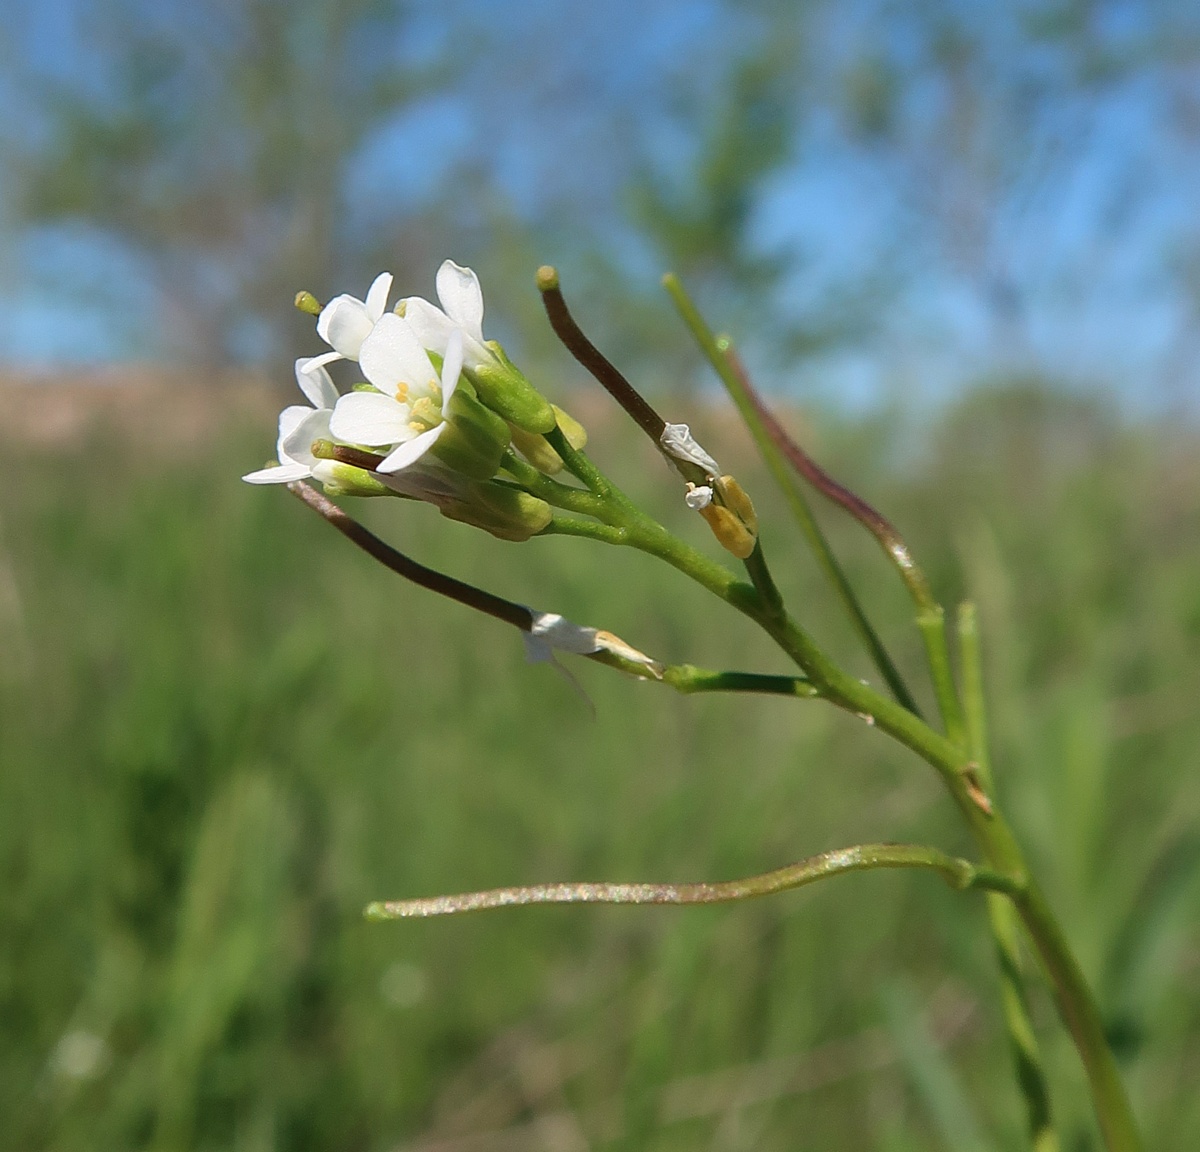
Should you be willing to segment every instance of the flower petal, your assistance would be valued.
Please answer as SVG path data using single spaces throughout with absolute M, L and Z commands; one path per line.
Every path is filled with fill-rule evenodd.
M 597 629 L 577 625 L 558 614 L 531 612 L 532 620 L 529 636 L 539 640 L 550 648 L 576 654 L 590 654 L 599 650 L 600 646 L 596 641 Z
M 245 475 L 241 478 L 246 482 L 253 484 L 263 484 L 290 483 L 307 478 L 310 474 L 310 470 L 306 465 L 298 464 L 286 464 L 266 468 Z
M 716 477 L 722 475 L 719 465 L 699 444 L 692 435 L 687 424 L 675 424 L 667 423 L 660 437 L 659 444 L 661 451 L 672 461 L 691 463 L 699 467 L 709 476 Z
M 314 357 L 296 359 L 295 372 L 298 385 L 313 407 L 319 409 L 331 409 L 337 401 L 338 391 L 324 365 L 344 358 L 341 353 L 334 351 Z
M 421 458 L 433 445 L 449 425 L 443 423 L 398 446 L 376 469 L 381 473 L 395 473 L 407 468 Z
M 280 414 L 278 423 L 277 446 L 277 458 L 280 463 L 294 463 L 295 461 L 286 454 L 285 445 L 286 441 L 303 422 L 308 417 L 313 413 L 314 409 L 303 405 L 295 405 L 285 408 Z
M 427 349 L 440 355 L 444 355 L 450 335 L 458 326 L 440 309 L 422 297 L 409 297 L 402 301 L 402 314 L 422 346 Z
M 306 415 L 286 436 L 281 436 L 279 450 L 281 463 L 287 462 L 303 465 L 310 470 L 319 462 L 319 458 L 312 455 L 311 446 L 314 441 L 331 439 L 330 422 L 332 412 L 328 409 L 305 409 Z
M 368 291 L 365 302 L 365 306 L 368 317 L 373 323 L 379 320 L 386 310 L 387 298 L 390 292 L 393 280 L 392 274 L 385 272 L 379 275 L 373 282 Z
M 481 287 L 477 276 L 471 269 L 462 267 L 447 259 L 439 269 L 436 279 L 438 297 L 446 314 L 469 336 L 479 343 L 483 344 L 482 325 L 484 309 Z
M 374 392 L 352 392 L 340 397 L 332 413 L 330 428 L 333 438 L 344 443 L 374 446 L 393 445 L 413 438 L 414 430 L 409 426 L 410 408 L 389 396 Z
M 335 298 L 327 304 L 318 317 L 317 328 L 319 336 L 344 357 L 357 361 L 363 341 L 370 333 L 373 323 L 363 302 L 353 297 L 343 294 Z
M 442 416 L 448 419 L 450 402 L 459 382 L 463 365 L 463 344 L 462 333 L 457 330 L 451 335 L 444 358 L 441 377 L 443 398 L 442 405 Z
M 427 454 L 418 463 L 393 474 L 379 474 L 379 479 L 394 491 L 439 505 L 465 499 L 465 479 L 445 467 L 438 459 Z
M 360 365 L 367 380 L 389 396 L 395 396 L 400 384 L 407 385 L 413 399 L 431 394 L 438 383 L 437 375 L 424 347 L 406 321 L 392 312 L 380 319 L 361 346 Z

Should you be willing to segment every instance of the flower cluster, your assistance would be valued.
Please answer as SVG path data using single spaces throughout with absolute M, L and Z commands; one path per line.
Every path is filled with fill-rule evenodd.
M 316 479 L 330 494 L 397 495 L 433 503 L 448 517 L 472 523 L 506 539 L 525 539 L 550 523 L 550 508 L 544 501 L 496 479 L 515 436 L 522 447 L 538 442 L 558 424 L 559 414 L 526 380 L 497 344 L 483 339 L 483 295 L 475 273 L 448 260 L 438 269 L 437 290 L 440 307 L 414 296 L 387 310 L 393 277 L 386 272 L 375 279 L 363 300 L 341 294 L 318 311 L 317 332 L 332 350 L 295 361 L 297 383 L 311 406 L 291 405 L 280 413 L 276 464 L 244 476 L 249 483 L 264 484 Z M 327 367 L 338 360 L 356 363 L 362 380 L 340 395 Z

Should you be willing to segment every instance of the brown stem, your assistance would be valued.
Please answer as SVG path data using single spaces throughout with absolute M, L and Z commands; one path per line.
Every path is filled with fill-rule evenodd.
M 558 337 L 575 358 L 612 396 L 658 446 L 667 423 L 634 388 L 618 369 L 596 348 L 582 331 L 572 316 L 561 293 L 557 271 L 553 267 L 543 266 L 537 272 L 537 283 L 550 324 Z
M 845 510 L 867 528 L 893 560 L 916 603 L 923 609 L 934 610 L 937 605 L 925 575 L 913 559 L 905 542 L 899 532 L 889 520 L 860 497 L 835 480 L 790 436 L 753 387 L 740 356 L 732 346 L 725 346 L 723 351 L 732 369 L 772 440 L 801 476 L 825 497 Z
M 525 632 L 532 629 L 532 614 L 528 608 L 506 600 L 418 563 L 381 540 L 352 518 L 325 496 L 307 484 L 297 482 L 288 485 L 290 491 L 319 514 L 345 536 L 374 558 L 407 580 L 510 624 Z

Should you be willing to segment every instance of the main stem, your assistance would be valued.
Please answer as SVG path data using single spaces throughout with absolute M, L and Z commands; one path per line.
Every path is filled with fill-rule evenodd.
M 915 714 L 842 670 L 791 617 L 766 601 L 757 588 L 735 579 L 728 570 L 702 556 L 624 500 L 615 501 L 584 454 L 573 452 L 561 436 L 553 443 L 570 470 L 609 505 L 606 524 L 579 522 L 572 526 L 579 534 L 635 547 L 664 559 L 755 621 L 797 663 L 819 695 L 872 723 L 915 752 L 938 771 L 965 818 L 989 867 L 1027 882 L 1024 891 L 1013 896 L 1014 904 L 1053 983 L 1061 1014 L 1079 1052 L 1089 1080 L 1095 1110 L 1109 1152 L 1141 1152 L 1142 1146 L 1127 1096 L 1105 1035 L 1100 1013 L 1085 978 L 1041 890 L 1030 876 L 1022 851 L 962 746 L 933 729 Z
M 991 798 L 981 795 L 973 767 L 958 748 L 905 709 L 839 669 L 789 617 L 780 622 L 763 611 L 751 613 L 806 673 L 821 694 L 840 706 L 873 719 L 874 724 L 917 753 L 938 770 L 967 821 L 988 865 L 1003 873 L 1026 878 L 1026 889 L 1012 898 L 1051 980 L 1063 1019 L 1075 1043 L 1087 1073 L 1099 1123 L 1109 1152 L 1140 1152 L 1142 1146 L 1125 1089 L 1104 1032 L 1103 1023 L 1092 992 L 1041 889 L 1030 876 L 1024 857 L 1009 827 Z

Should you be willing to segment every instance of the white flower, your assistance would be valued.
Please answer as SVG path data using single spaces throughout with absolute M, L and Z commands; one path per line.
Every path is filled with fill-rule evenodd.
M 317 333 L 338 353 L 337 357 L 358 361 L 363 343 L 384 314 L 393 279 L 391 274 L 384 272 L 374 280 L 368 291 L 365 302 L 345 294 L 337 296 L 322 309 L 317 321 Z
M 436 279 L 437 294 L 442 307 L 438 308 L 421 297 L 409 297 L 402 301 L 398 309 L 411 326 L 419 341 L 425 348 L 444 356 L 453 332 L 461 333 L 464 366 L 470 371 L 486 363 L 496 363 L 496 356 L 485 346 L 482 330 L 484 308 L 481 287 L 477 276 L 471 269 L 462 267 L 447 259 L 439 268 Z
M 445 351 L 440 382 L 429 356 L 407 321 L 390 313 L 377 322 L 362 343 L 359 360 L 364 375 L 377 392 L 353 392 L 338 398 L 330 424 L 333 436 L 344 443 L 393 448 L 376 470 L 381 473 L 396 473 L 415 463 L 433 446 L 445 430 L 450 402 L 458 383 L 463 361 L 463 338 L 452 332 Z
M 324 364 L 342 358 L 338 352 L 331 352 L 316 357 L 298 359 L 295 363 L 296 378 L 301 390 L 313 406 L 296 405 L 285 408 L 279 418 L 277 449 L 278 464 L 246 475 L 242 479 L 255 484 L 288 483 L 320 475 L 333 462 L 321 460 L 311 454 L 311 445 L 316 439 L 330 439 L 330 421 L 339 395 Z

